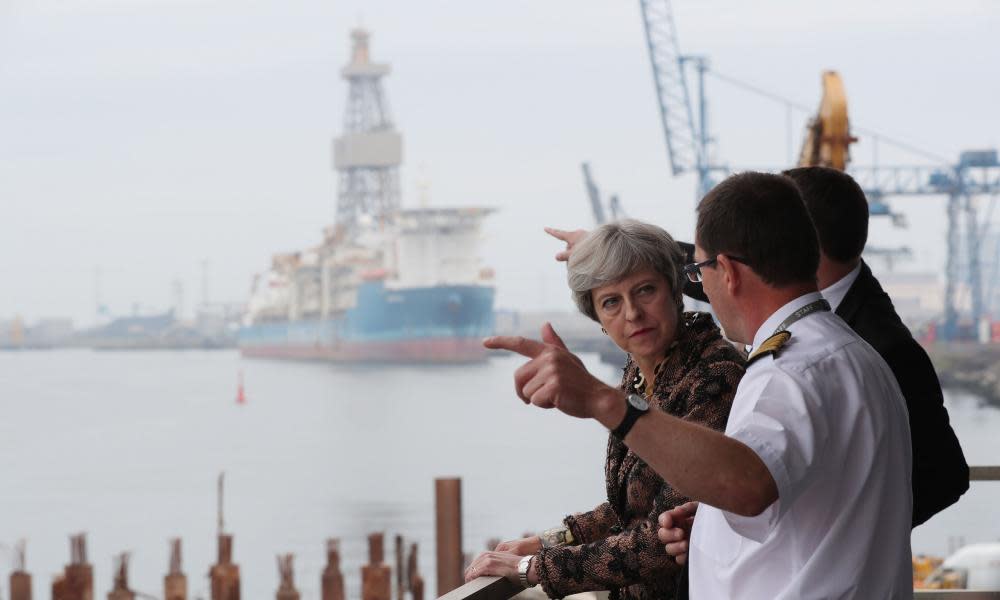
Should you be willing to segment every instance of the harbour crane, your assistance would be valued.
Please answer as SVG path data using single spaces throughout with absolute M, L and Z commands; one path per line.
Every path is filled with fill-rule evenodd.
M 916 152 L 935 160 L 935 166 L 855 166 L 848 169 L 865 191 L 872 216 L 889 215 L 898 223 L 901 217 L 890 211 L 886 199 L 890 196 L 947 195 L 947 256 L 943 322 L 938 337 L 946 340 L 969 336 L 969 331 L 959 332 L 958 289 L 963 276 L 969 291 L 972 334 L 987 313 L 982 291 L 980 259 L 980 241 L 985 231 L 978 223 L 975 198 L 983 195 L 1000 196 L 1000 163 L 995 149 L 964 151 L 956 164 L 921 151 Z M 733 170 L 713 157 L 712 148 L 714 141 L 709 130 L 705 79 L 708 74 L 741 88 L 784 104 L 788 110 L 802 107 L 787 99 L 726 76 L 711 71 L 707 57 L 684 55 L 680 49 L 670 0 L 639 0 L 647 50 L 649 55 L 661 124 L 673 176 L 694 172 L 698 175 L 697 197 L 702 197 L 715 184 L 715 177 L 727 175 Z M 828 119 L 831 125 L 830 131 L 816 130 L 816 119 L 810 124 L 799 160 L 804 164 L 826 164 L 838 168 L 847 168 L 847 147 L 851 139 L 845 112 L 843 123 Z M 835 107 L 839 84 L 839 96 L 843 101 L 843 88 L 839 81 L 829 80 L 824 74 L 824 101 L 829 100 L 828 108 Z M 815 153 L 816 141 L 822 146 L 825 137 L 831 143 L 837 138 L 843 147 L 843 155 Z M 696 102 L 692 102 L 692 92 L 687 76 L 687 65 L 692 65 L 697 75 Z M 869 131 L 875 142 L 882 141 L 913 152 L 914 148 Z M 965 270 L 959 268 L 959 258 L 964 241 L 967 262 Z M 823 121 L 823 104 L 816 118 Z
M 589 164 L 585 161 L 581 166 L 585 188 L 587 192 L 595 222 L 598 226 L 608 222 L 607 214 L 605 211 L 605 206 L 601 196 L 600 190 L 593 179 Z M 617 195 L 612 195 L 609 200 L 608 205 L 608 211 L 610 214 L 610 220 L 615 221 L 625 216 Z

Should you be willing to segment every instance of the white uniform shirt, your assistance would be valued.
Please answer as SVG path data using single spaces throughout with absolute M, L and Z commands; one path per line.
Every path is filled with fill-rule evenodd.
M 776 357 L 766 355 L 750 365 L 736 392 L 725 434 L 746 444 L 763 460 L 777 484 L 779 499 L 756 517 L 743 517 L 702 504 L 696 516 L 689 549 L 691 599 L 855 598 L 859 600 L 913 598 L 910 544 L 911 502 L 911 445 L 906 407 L 893 374 L 878 354 L 831 311 L 809 314 L 787 327 L 792 336 Z M 756 348 L 793 312 L 822 296 L 813 292 L 784 305 L 763 324 L 753 340 Z
M 861 262 L 859 261 L 858 265 L 847 274 L 836 282 L 825 288 L 819 291 L 822 295 L 829 303 L 833 311 L 836 311 L 851 286 L 857 278 L 861 269 Z

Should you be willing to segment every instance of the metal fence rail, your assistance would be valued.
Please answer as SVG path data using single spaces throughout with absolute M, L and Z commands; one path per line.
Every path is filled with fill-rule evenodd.
M 1000 600 L 1000 591 L 983 591 L 961 590 L 916 590 L 914 594 L 915 600 Z
M 1000 481 L 1000 466 L 970 466 L 970 482 L 975 481 Z
M 480 577 L 461 586 L 442 596 L 437 600 L 508 600 L 524 590 L 518 585 L 513 583 L 502 577 Z M 950 590 L 914 590 L 914 596 L 915 600 L 1000 600 L 1000 591 Z M 987 465 L 985 466 L 970 466 L 970 482 L 980 481 L 995 482 L 1000 481 L 1000 465 Z

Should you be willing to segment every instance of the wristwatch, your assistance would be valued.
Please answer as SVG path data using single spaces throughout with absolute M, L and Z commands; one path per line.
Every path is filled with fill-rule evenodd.
M 534 557 L 534 555 L 523 556 L 519 561 L 517 568 L 519 580 L 522 587 L 526 588 L 533 587 L 529 584 L 528 577 L 531 561 Z
M 638 418 L 645 414 L 649 411 L 649 404 L 642 396 L 633 393 L 626 396 L 626 413 L 622 421 L 611 433 L 620 440 L 624 440 Z

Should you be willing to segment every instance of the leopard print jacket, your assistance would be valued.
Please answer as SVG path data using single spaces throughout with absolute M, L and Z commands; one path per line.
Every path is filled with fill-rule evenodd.
M 544 548 L 536 555 L 537 571 L 543 590 L 553 599 L 584 591 L 611 590 L 611 600 L 676 599 L 677 583 L 681 570 L 657 539 L 657 520 L 659 513 L 689 501 L 661 478 L 618 439 L 609 436 L 605 471 L 608 501 L 590 511 L 569 516 L 564 521 L 571 531 L 577 545 Z M 745 359 L 720 333 L 709 314 L 684 312 L 678 338 L 657 372 L 650 404 L 669 414 L 719 430 L 724 430 L 734 395 L 745 368 Z M 632 392 L 640 377 L 637 364 L 629 358 L 624 368 L 621 390 Z

